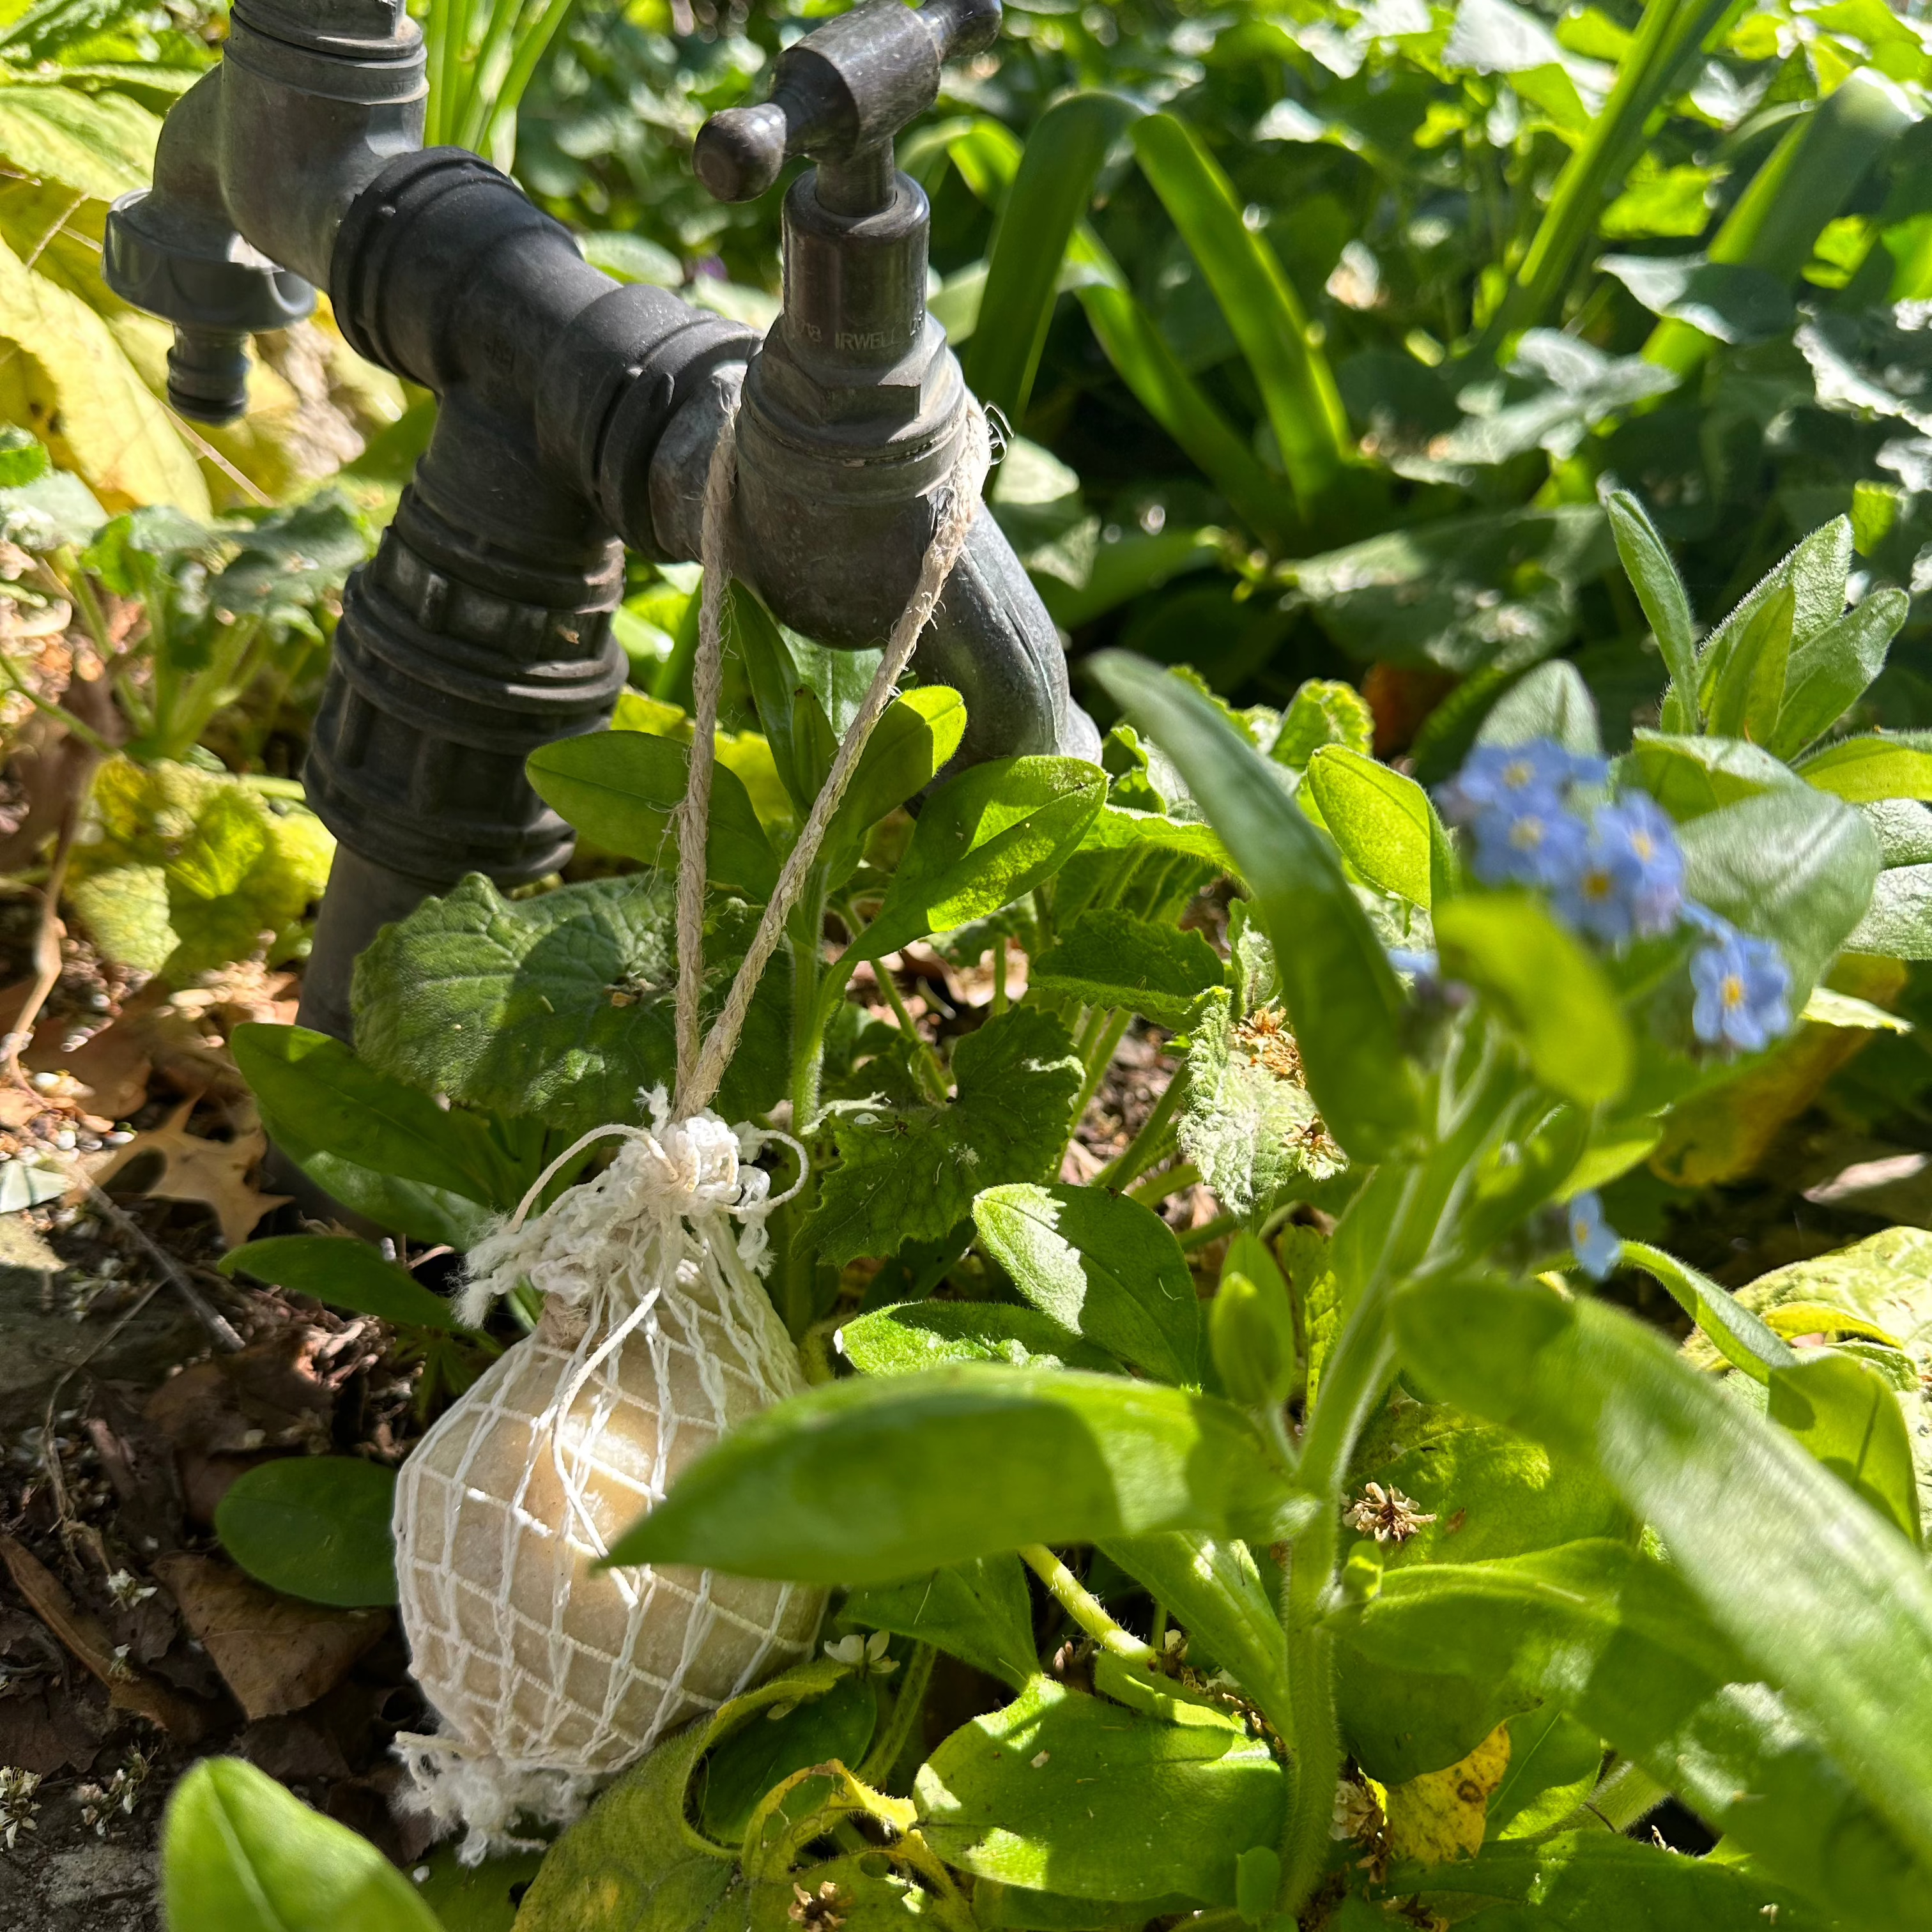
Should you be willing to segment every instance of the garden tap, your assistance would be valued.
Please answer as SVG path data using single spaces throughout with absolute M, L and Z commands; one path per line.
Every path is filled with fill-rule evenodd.
M 229 421 L 245 407 L 248 336 L 299 320 L 326 286 L 338 327 L 359 353 L 438 396 L 436 430 L 374 559 L 350 576 L 303 778 L 339 847 L 304 985 L 302 1023 L 349 1038 L 350 969 L 376 928 L 473 871 L 511 886 L 553 872 L 570 854 L 572 830 L 533 793 L 524 761 L 541 744 L 605 726 L 627 670 L 610 625 L 624 584 L 623 544 L 659 562 L 697 558 L 704 477 L 726 413 L 742 392 L 734 566 L 787 624 L 836 647 L 878 644 L 908 599 L 967 424 L 958 364 L 925 308 L 928 212 L 922 192 L 892 166 L 892 133 L 936 98 L 943 60 L 989 41 L 999 22 L 996 0 L 877 1 L 821 26 L 781 57 L 772 101 L 713 118 L 700 136 L 697 166 L 713 191 L 740 199 L 771 185 L 788 154 L 815 157 L 785 204 L 785 310 L 766 340 L 652 286 L 622 286 L 587 264 L 569 232 L 472 153 L 420 146 L 427 90 L 423 37 L 400 0 L 235 0 L 224 59 L 178 105 L 162 130 L 153 188 L 122 198 L 110 214 L 105 273 L 118 293 L 176 324 L 170 397 L 183 414 Z M 1070 700 L 1058 635 L 997 523 L 982 514 L 918 652 L 917 676 L 960 688 L 970 712 L 961 761 L 1056 749 L 1094 756 L 1098 734 Z

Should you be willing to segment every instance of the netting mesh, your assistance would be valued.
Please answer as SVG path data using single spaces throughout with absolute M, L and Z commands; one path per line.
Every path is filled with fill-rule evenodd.
M 517 1814 L 567 1822 L 599 1780 L 640 1756 L 658 1735 L 805 1655 L 814 1640 L 824 1601 L 820 1591 L 677 1568 L 592 1569 L 619 1534 L 660 1499 L 680 1472 L 740 1420 L 802 1386 L 796 1355 L 758 1278 L 768 1184 L 730 1129 L 709 1114 L 668 1126 L 660 1114 L 654 1134 L 634 1130 L 607 1172 L 526 1225 L 493 1236 L 472 1255 L 472 1294 L 486 1298 L 527 1280 L 549 1298 L 536 1333 L 506 1353 L 437 1422 L 401 1468 L 394 1516 L 401 1616 L 416 1676 L 442 1720 L 437 1736 L 401 1741 L 422 1803 L 447 1823 L 467 1826 L 466 1857 L 506 1844 Z

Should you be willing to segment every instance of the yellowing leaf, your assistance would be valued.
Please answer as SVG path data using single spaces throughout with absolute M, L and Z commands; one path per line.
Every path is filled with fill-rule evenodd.
M 1811 1334 L 1848 1335 L 1874 1341 L 1892 1348 L 1904 1348 L 1906 1345 L 1873 1322 L 1826 1303 L 1806 1300 L 1783 1303 L 1766 1311 L 1764 1319 L 1777 1332 L 1789 1339 Z
M 28 268 L 11 250 L 0 245 L 0 339 L 12 348 L 0 364 L 0 416 L 32 429 L 46 442 L 57 465 L 80 474 L 110 511 L 166 502 L 200 519 L 211 514 L 208 491 L 196 464 L 158 399 L 144 383 L 103 317 L 78 297 Z
M 59 182 L 96 200 L 107 200 L 149 184 L 160 122 L 154 114 L 124 96 L 112 93 L 88 94 L 65 86 L 27 85 L 0 88 L 0 158 L 28 176 Z
M 1484 1840 L 1488 1802 L 1508 1768 L 1510 1744 L 1506 1723 L 1496 1730 L 1459 1763 L 1388 1788 L 1384 1802 L 1390 1856 L 1398 1861 L 1414 1860 L 1435 1865 L 1476 1855 Z

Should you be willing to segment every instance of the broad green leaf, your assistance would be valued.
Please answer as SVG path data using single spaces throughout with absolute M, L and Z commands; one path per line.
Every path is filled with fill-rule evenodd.
M 218 1264 L 225 1274 L 242 1274 L 350 1312 L 369 1315 L 391 1324 L 454 1332 L 460 1328 L 446 1298 L 422 1286 L 406 1269 L 386 1259 L 367 1243 L 351 1237 L 295 1235 L 259 1240 L 230 1251 Z
M 1916 739 L 1890 738 L 1881 734 L 1853 736 L 1835 741 L 1804 758 L 1798 766 L 1798 775 L 1807 782 L 1856 804 L 1886 800 L 1932 799 L 1932 752 Z
M 833 887 L 843 883 L 858 863 L 870 827 L 929 784 L 958 749 L 968 722 L 965 704 L 958 692 L 946 686 L 930 686 L 904 692 L 888 705 L 868 740 L 844 798 L 827 830 L 822 852 Z
M 1708 725 L 1712 735 L 1768 744 L 1779 736 L 1778 726 L 1792 648 L 1796 598 L 1791 586 L 1778 586 L 1737 631 L 1712 689 L 1708 707 Z
M 110 511 L 152 502 L 171 502 L 194 518 L 206 520 L 211 508 L 206 486 L 190 448 L 175 428 L 160 398 L 147 386 L 104 317 L 80 296 L 27 265 L 14 250 L 0 243 L 0 339 L 13 345 L 9 362 L 0 372 L 0 416 L 17 422 L 40 424 L 56 465 L 78 475 Z M 26 95 L 38 96 L 38 89 L 0 88 L 0 120 Z M 65 96 L 79 118 L 91 118 L 94 103 L 82 105 L 65 90 L 47 90 Z
M 1360 1682 L 1392 1672 L 1409 1689 L 1414 1722 L 1426 1732 L 1463 1686 L 1483 1686 L 1490 1702 L 1432 1741 L 1430 1756 L 1442 1756 L 1480 1732 L 1494 1708 L 1560 1708 L 1682 1796 L 1699 1814 L 1799 1890 L 1874 1924 L 1932 1922 L 1932 1910 L 1913 1900 L 1915 1867 L 1902 1842 L 1853 1789 L 1812 1726 L 1752 1673 L 1672 1570 L 1619 1544 L 1583 1541 L 1490 1563 L 1421 1565 L 1388 1576 L 1373 1599 L 1340 1620 L 1342 1649 Z
M 1305 515 L 1316 512 L 1351 460 L 1354 442 L 1334 377 L 1298 298 L 1266 240 L 1244 225 L 1241 200 L 1201 139 L 1187 124 L 1168 115 L 1155 113 L 1136 123 L 1132 136 L 1140 165 L 1199 266 L 1252 372 L 1286 470 Z
M 834 1333 L 834 1347 L 862 1373 L 880 1376 L 916 1372 L 956 1361 L 991 1361 L 1015 1366 L 1076 1367 L 1107 1373 L 1119 1366 L 1106 1350 L 1081 1339 L 1038 1310 L 1006 1304 L 930 1300 L 889 1306 L 855 1316 Z
M 1035 1179 L 1055 1167 L 1072 1127 L 1071 1110 L 1084 1078 L 1084 1067 L 1063 1024 L 1035 1008 L 1016 1007 L 961 1040 L 952 1058 L 958 1092 L 951 1102 L 902 1110 L 867 1106 L 843 1108 L 831 1118 L 840 1162 L 824 1175 L 806 1238 L 824 1262 L 837 1264 L 861 1255 L 891 1255 L 908 1241 L 940 1239 L 969 1216 L 974 1197 L 983 1187 Z
M 1307 1510 L 1246 1418 L 1219 1400 L 1111 1376 L 971 1364 L 912 1376 L 856 1378 L 818 1388 L 753 1418 L 688 1469 L 662 1503 L 620 1539 L 610 1559 L 620 1564 L 687 1562 L 740 1574 L 860 1584 L 890 1581 L 1034 1544 L 1065 1544 L 1178 1528 L 1223 1534 L 1305 1520 Z
M 854 943 L 853 958 L 874 960 L 932 932 L 946 931 L 996 911 L 1048 879 L 1077 848 L 1106 796 L 1106 779 L 1100 768 L 1071 758 L 1036 756 L 995 761 L 968 768 L 928 799 L 876 918 Z
M 1508 1719 L 1510 1744 L 1509 1765 L 1488 1803 L 1488 1832 L 1492 1838 L 1522 1838 L 1546 1830 L 1570 1817 L 1591 1795 L 1604 1762 L 1605 1748 L 1594 1730 L 1579 1722 L 1557 1703 L 1552 1702 Z
M 676 869 L 678 842 L 674 817 L 685 798 L 688 780 L 689 751 L 670 739 L 639 732 L 612 730 L 554 741 L 530 754 L 526 769 L 532 788 L 593 845 L 672 874 Z M 728 766 L 713 764 L 706 844 L 706 873 L 713 884 L 740 889 L 755 899 L 768 899 L 777 879 L 778 863 L 742 782 Z
M 1681 825 L 1725 806 L 1796 782 L 1789 766 L 1760 746 L 1735 739 L 1667 735 L 1639 728 L 1622 770 Z
M 1932 959 L 1932 862 L 1888 868 L 1878 872 L 1864 914 L 1844 942 L 1849 950 L 1882 957 L 1906 960 Z
M 1223 981 L 1222 964 L 1202 933 L 1105 908 L 1083 911 L 1030 965 L 1028 986 L 1036 994 L 1070 998 L 1087 1006 L 1132 1011 L 1169 1030 L 1182 1028 L 1201 993 Z
M 1054 307 L 1063 258 L 1076 221 L 1084 215 L 1096 178 L 1111 146 L 1140 110 L 1122 96 L 1078 92 L 1058 100 L 1036 121 L 1003 204 L 992 244 L 972 350 L 967 359 L 967 380 L 976 394 L 1005 409 L 1016 422 L 1023 418 Z
M 1232 863 L 1228 850 L 1214 829 L 1206 824 L 1110 804 L 1104 805 L 1089 825 L 1082 840 L 1080 851 L 1119 851 L 1149 848 L 1226 866 Z
M 94 200 L 108 201 L 152 184 L 155 147 L 160 126 L 159 117 L 120 94 L 86 92 L 75 87 L 15 84 L 0 91 L 0 155 L 23 175 L 56 181 Z
M 1852 553 L 1853 536 L 1849 518 L 1840 516 L 1808 536 L 1760 581 L 1705 642 L 1699 658 L 1700 703 L 1711 712 L 1718 686 L 1739 642 L 1766 606 L 1788 589 L 1793 600 L 1790 644 L 1803 645 L 1839 618 L 1845 609 L 1845 591 Z
M 1338 680 L 1312 679 L 1301 683 L 1283 713 L 1280 728 L 1268 753 L 1271 759 L 1296 771 L 1304 771 L 1315 754 L 1325 746 L 1340 746 L 1366 757 L 1372 752 L 1375 719 L 1366 701 L 1353 686 Z
M 1452 878 L 1454 862 L 1448 842 L 1426 794 L 1415 782 L 1370 758 L 1338 746 L 1319 748 L 1307 763 L 1307 778 L 1324 822 L 1345 857 L 1369 883 L 1426 909 L 1431 904 L 1436 883 Z
M 712 1840 L 728 1844 L 742 1841 L 757 1807 L 768 1790 L 795 1772 L 835 1758 L 852 1768 L 861 1763 L 877 1726 L 879 1708 L 873 1682 L 867 1678 L 843 1676 L 818 1697 L 801 1697 L 788 1710 L 783 1704 L 768 1706 L 762 1720 L 744 1725 L 712 1748 L 699 1765 L 693 1782 L 700 1827 Z
M 524 1852 L 486 1858 L 475 1868 L 462 1864 L 454 1845 L 446 1842 L 431 1852 L 411 1874 L 412 1882 L 426 1870 L 416 1886 L 418 1898 L 430 1907 L 446 1932 L 513 1932 L 519 1904 L 542 1867 L 542 1852 Z
M 506 1208 L 515 1204 L 496 1198 L 495 1168 L 482 1121 L 438 1106 L 432 1099 L 365 1064 L 350 1047 L 327 1035 L 298 1028 L 251 1023 L 236 1028 L 230 1041 L 236 1063 L 268 1115 L 296 1126 L 298 1144 L 337 1155 L 356 1165 L 420 1183 L 482 1204 Z
M 1791 652 L 1782 705 L 1769 745 L 1780 757 L 1790 758 L 1828 730 L 1862 696 L 1883 669 L 1889 646 L 1909 613 L 1910 599 L 1902 590 L 1889 587 L 1879 589 Z
M 1809 787 L 1780 788 L 1712 811 L 1680 828 L 1686 894 L 1751 932 L 1778 942 L 1792 971 L 1794 1004 L 1801 1004 L 1834 953 L 1846 944 L 1870 902 L 1879 870 L 1877 842 L 1870 827 L 1852 808 Z
M 1335 1139 L 1354 1157 L 1375 1160 L 1392 1149 L 1415 1126 L 1416 1088 L 1401 1045 L 1404 998 L 1383 950 L 1327 843 L 1282 789 L 1269 764 L 1217 716 L 1210 704 L 1182 680 L 1121 652 L 1106 652 L 1088 662 L 1135 724 L 1173 759 L 1239 864 L 1275 945 L 1286 1002 L 1313 1098 Z
M 1250 1552 L 1241 1541 L 1183 1532 L 1108 1540 L 1101 1546 L 1103 1554 L 1147 1588 L 1222 1668 L 1228 1670 L 1284 1737 L 1293 1734 L 1286 1640 Z
M 1409 1889 L 1424 1883 L 1448 1904 L 1462 1894 L 1479 1900 L 1510 1900 L 1480 1914 L 1485 1932 L 1599 1932 L 1606 1928 L 1642 1928 L 1642 1932 L 1760 1932 L 1774 1923 L 1780 1932 L 1825 1932 L 1830 1920 L 1792 1892 L 1754 1872 L 1708 1858 L 1696 1858 L 1593 1829 L 1564 1834 L 1531 1844 L 1508 1842 L 1486 1846 L 1474 1861 L 1442 1866 L 1400 1868 L 1391 1880 Z
M 980 1877 L 1075 1898 L 1233 1902 L 1236 1860 L 1244 1851 L 1276 1840 L 1285 1803 L 1285 1776 L 1267 1745 L 1233 1718 L 1203 1706 L 1173 1705 L 1185 1720 L 1166 1723 L 1037 1677 L 1012 1706 L 977 1719 L 944 1742 L 919 1772 L 915 1788 L 922 1835 L 944 1859 Z
M 1626 490 L 1612 489 L 1603 491 L 1602 500 L 1621 561 L 1657 640 L 1673 692 L 1689 710 L 1686 722 L 1695 728 L 1698 685 L 1694 621 L 1688 594 L 1664 544 L 1638 498 Z
M 571 1132 L 638 1117 L 640 1090 L 668 1082 L 675 1066 L 674 903 L 669 881 L 629 876 L 573 884 L 529 900 L 508 901 L 487 878 L 472 874 L 442 898 L 428 899 L 406 920 L 383 928 L 356 963 L 355 992 L 358 1048 L 370 1065 L 412 1086 L 499 1113 L 529 1116 Z M 789 978 L 779 971 L 764 976 L 716 1106 L 732 1119 L 744 1118 L 771 1104 L 784 1081 Z M 752 924 L 746 908 L 712 906 L 706 934 L 707 1018 L 721 1005 Z
M 1920 1519 L 1910 1437 L 1892 1388 L 1875 1370 L 1847 1354 L 1829 1350 L 1774 1368 L 1769 1380 L 1768 1414 L 1877 1512 L 1917 1544 L 1921 1541 Z
M 301 1802 L 275 1780 L 239 1758 L 218 1757 L 196 1762 L 184 1775 L 168 1804 L 162 1850 L 161 1893 L 167 1923 L 184 1932 L 442 1932 L 440 1922 L 406 1876 L 368 1840 Z
M 1534 1073 L 1551 1090 L 1586 1106 L 1612 1102 L 1626 1089 L 1631 1076 L 1635 1052 L 1628 1024 L 1608 979 L 1594 958 L 1538 902 L 1523 895 L 1486 894 L 1456 898 L 1437 910 L 1434 926 L 1445 974 L 1474 986 L 1497 1004 L 1504 1018 L 1520 1036 Z
M 1165 1382 L 1196 1384 L 1202 1380 L 1203 1325 L 1192 1275 L 1176 1236 L 1158 1215 L 1140 1203 L 1094 1188 L 1025 1183 L 988 1187 L 974 1199 L 973 1216 L 982 1245 L 1028 1302 L 1067 1329 Z
M 124 755 L 109 760 L 95 776 L 91 796 L 101 836 L 76 848 L 70 890 L 74 903 L 107 956 L 148 972 L 164 972 L 178 983 L 262 953 L 280 960 L 294 950 L 311 904 L 320 896 L 328 878 L 334 844 L 320 821 L 303 807 L 280 813 L 241 780 L 166 760 L 140 765 Z
M 226 1489 L 216 1510 L 216 1528 L 224 1550 L 244 1570 L 277 1590 L 310 1600 L 344 1606 L 392 1604 L 398 1600 L 391 1524 L 395 1486 L 394 1470 L 347 1456 L 279 1458 L 245 1471 Z
M 500 1220 L 499 1211 L 458 1193 L 403 1178 L 316 1149 L 305 1142 L 292 1125 L 264 1108 L 261 1118 L 269 1138 L 278 1150 L 288 1155 L 328 1196 L 376 1226 L 430 1246 L 446 1245 L 464 1252 L 494 1230 Z
M 1596 705 L 1580 674 L 1568 660 L 1558 659 L 1535 667 L 1514 683 L 1490 710 L 1477 734 L 1478 743 L 1511 746 L 1539 738 L 1550 739 L 1581 757 L 1601 756 L 1603 745 Z
M 1752 1666 L 1799 1708 L 1846 1775 L 1920 1859 L 1932 1860 L 1932 1581 L 1912 1544 L 1873 1514 L 1846 1510 L 1840 1483 L 1786 1435 L 1732 1401 L 1628 1316 L 1592 1300 L 1566 1303 L 1544 1288 L 1484 1282 L 1448 1284 L 1404 1292 L 1396 1300 L 1396 1328 L 1405 1358 L 1427 1385 L 1462 1406 L 1594 1461 L 1634 1510 L 1656 1527 L 1684 1578 Z
M 1033 1637 L 1033 1615 L 1025 1572 L 1018 1557 L 1004 1554 L 982 1558 L 899 1583 L 870 1586 L 851 1592 L 842 1608 L 844 1619 L 866 1628 L 881 1629 L 938 1648 L 1019 1690 L 1037 1672 L 1039 1665 Z
M 1762 1320 L 1778 1334 L 1862 1332 L 1851 1324 L 1866 1324 L 1862 1332 L 1896 1338 L 1907 1352 L 1918 1386 L 1900 1391 L 1900 1401 L 1914 1454 L 1922 1526 L 1932 1511 L 1932 1436 L 1924 1426 L 1932 1414 L 1932 1236 L 1918 1228 L 1894 1227 L 1841 1249 L 1761 1275 L 1736 1292 L 1736 1303 Z M 1702 1368 L 1718 1366 L 1717 1353 L 1694 1335 L 1685 1346 L 1686 1358 Z

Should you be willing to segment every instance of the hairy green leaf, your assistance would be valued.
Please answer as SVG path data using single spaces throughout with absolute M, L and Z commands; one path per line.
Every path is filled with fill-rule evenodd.
M 834 1335 L 835 1347 L 862 1373 L 881 1376 L 915 1372 L 956 1361 L 991 1361 L 1015 1366 L 1076 1367 L 1107 1373 L 1119 1366 L 1105 1349 L 1081 1338 L 1037 1309 L 1005 1304 L 927 1300 L 895 1304 L 860 1315 L 844 1323 Z
M 1114 908 L 1084 910 L 1030 966 L 1028 987 L 1038 994 L 1070 997 L 1088 1006 L 1132 1011 L 1164 1028 L 1180 1029 L 1202 992 L 1222 981 L 1222 963 L 1203 934 Z

